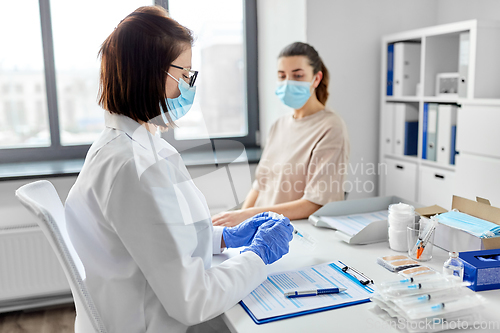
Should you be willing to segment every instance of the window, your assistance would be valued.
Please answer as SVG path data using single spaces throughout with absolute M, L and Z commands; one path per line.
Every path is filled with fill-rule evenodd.
M 40 23 L 40 15 L 38 0 L 2 2 L 0 12 L 0 45 L 2 45 L 2 52 L 0 52 L 0 87 L 2 87 L 0 94 L 0 148 L 45 147 L 50 146 L 50 139 L 45 88 L 43 54 Z M 40 93 L 32 93 L 31 87 L 39 85 Z M 42 107 L 36 102 L 42 100 Z M 16 33 L 7 33 L 14 30 Z
M 75 6 L 74 2 L 62 0 L 29 0 L 21 2 L 13 1 L 0 3 L 0 28 L 4 31 L 16 31 L 16 34 L 0 34 L 0 43 L 9 51 L 0 53 L 0 162 L 14 162 L 78 158 L 84 157 L 90 145 L 103 129 L 103 110 L 97 105 L 99 65 L 97 54 L 101 44 L 118 23 L 128 14 L 140 6 L 152 4 L 153 0 L 87 0 L 84 6 Z M 196 40 L 193 50 L 193 68 L 200 71 L 197 83 L 197 96 L 193 108 L 187 116 L 178 121 L 179 128 L 168 132 L 165 138 L 180 150 L 185 143 L 191 146 L 194 142 L 209 138 L 233 138 L 249 146 L 256 146 L 256 132 L 258 128 L 257 94 L 256 21 L 256 0 L 217 0 L 211 1 L 155 0 L 159 4 L 168 8 L 172 17 L 194 31 Z
M 200 0 L 168 0 L 168 9 L 172 18 L 193 31 L 195 39 L 192 51 L 192 68 L 199 71 L 195 103 L 188 114 L 176 122 L 179 127 L 171 133 L 167 132 L 166 138 L 178 148 L 190 147 L 199 139 L 233 138 L 249 146 L 257 146 L 256 137 L 258 126 L 257 90 L 256 13 L 256 1 L 232 0 L 216 0 L 212 1 Z

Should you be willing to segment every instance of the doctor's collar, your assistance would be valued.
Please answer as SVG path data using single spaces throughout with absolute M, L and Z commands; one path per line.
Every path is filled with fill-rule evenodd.
M 155 135 L 150 132 L 143 126 L 131 118 L 126 116 L 105 111 L 105 126 L 123 132 L 145 149 L 152 152 L 158 153 L 162 152 L 162 158 L 165 158 L 165 148 L 173 154 L 178 153 L 173 147 L 160 137 Z

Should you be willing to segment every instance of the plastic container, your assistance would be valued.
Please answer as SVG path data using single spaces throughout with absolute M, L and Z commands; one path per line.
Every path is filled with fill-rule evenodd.
M 433 249 L 434 237 L 435 233 L 433 231 L 428 240 L 423 248 L 423 252 L 418 257 L 418 250 L 415 246 L 419 240 L 422 236 L 421 232 L 421 228 L 416 223 L 415 225 L 407 227 L 407 234 L 408 254 L 410 257 L 412 259 L 420 261 L 428 261 L 432 259 L 432 253 Z
M 402 203 L 388 205 L 388 230 L 389 246 L 392 250 L 402 252 L 408 251 L 407 234 L 407 229 L 408 225 L 415 221 L 415 214 L 414 207 L 410 205 Z
M 450 258 L 444 263 L 443 268 L 443 274 L 446 275 L 452 275 L 457 277 L 462 281 L 463 281 L 464 269 L 464 265 L 462 261 L 458 258 L 459 254 L 458 252 L 449 252 L 449 254 Z

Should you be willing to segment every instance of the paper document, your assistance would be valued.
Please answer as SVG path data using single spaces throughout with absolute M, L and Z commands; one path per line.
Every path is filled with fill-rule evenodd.
M 341 216 L 320 216 L 319 219 L 329 225 L 333 229 L 339 230 L 346 234 L 351 236 L 355 235 L 371 223 L 377 221 L 388 220 L 388 210 L 382 210 L 380 211 L 372 212 L 360 214 L 356 214 Z
M 343 303 L 344 305 L 360 303 L 368 300 L 373 290 L 366 286 L 361 285 L 357 279 L 348 274 L 343 272 L 340 268 L 345 266 L 340 261 L 330 263 L 317 265 L 294 271 L 290 271 L 272 274 L 266 280 L 249 295 L 241 301 L 243 306 L 255 316 L 257 320 L 293 314 L 303 312 L 314 312 L 319 309 L 340 307 Z M 339 287 L 348 288 L 344 292 L 333 294 L 328 294 L 308 297 L 288 298 L 283 295 L 287 291 L 316 289 L 323 288 Z

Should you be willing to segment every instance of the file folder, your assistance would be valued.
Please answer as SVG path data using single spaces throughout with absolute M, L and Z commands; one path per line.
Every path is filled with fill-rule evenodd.
M 394 110 L 395 106 L 394 103 L 385 103 L 382 115 L 382 128 L 383 152 L 386 154 L 394 154 L 395 147 L 394 146 L 394 117 L 395 115 Z
M 407 121 L 406 123 L 405 121 L 405 127 L 404 150 L 404 155 L 412 156 L 417 155 L 418 145 L 418 121 L 410 121 L 412 122 Z
M 394 130 L 395 154 L 400 155 L 405 155 L 405 138 L 406 122 L 418 122 L 418 109 L 411 104 L 407 103 L 395 103 Z
M 456 106 L 450 105 L 441 104 L 438 108 L 438 123 L 437 140 L 438 148 L 436 154 L 436 161 L 441 164 L 448 165 L 450 164 L 451 149 L 452 133 L 451 135 L 452 126 L 456 126 L 457 114 Z
M 423 114 L 423 122 L 422 126 L 423 130 L 422 139 L 422 159 L 427 159 L 427 134 L 428 114 L 428 103 L 424 103 Z
M 427 159 L 432 161 L 436 161 L 436 150 L 437 142 L 438 120 L 438 105 L 433 103 L 429 103 L 428 106 L 427 129 L 427 151 L 426 155 Z
M 394 57 L 393 88 L 393 96 L 397 97 L 406 96 L 417 96 L 416 87 L 420 80 L 420 68 L 421 48 L 421 44 L 417 43 L 400 42 L 394 44 L 394 52 L 393 59 Z
M 455 165 L 455 157 L 457 153 L 456 150 L 456 130 L 457 126 L 455 125 L 456 126 L 452 126 L 451 133 L 451 139 L 450 158 L 450 163 L 451 165 Z
M 468 88 L 467 90 L 468 80 L 469 59 L 470 41 L 470 32 L 464 32 L 460 34 L 459 51 L 459 71 L 458 94 L 459 98 L 467 98 Z
M 387 59 L 387 88 L 386 95 L 388 96 L 392 96 L 393 94 L 393 70 L 394 58 L 393 60 L 394 52 L 394 44 L 388 44 Z

